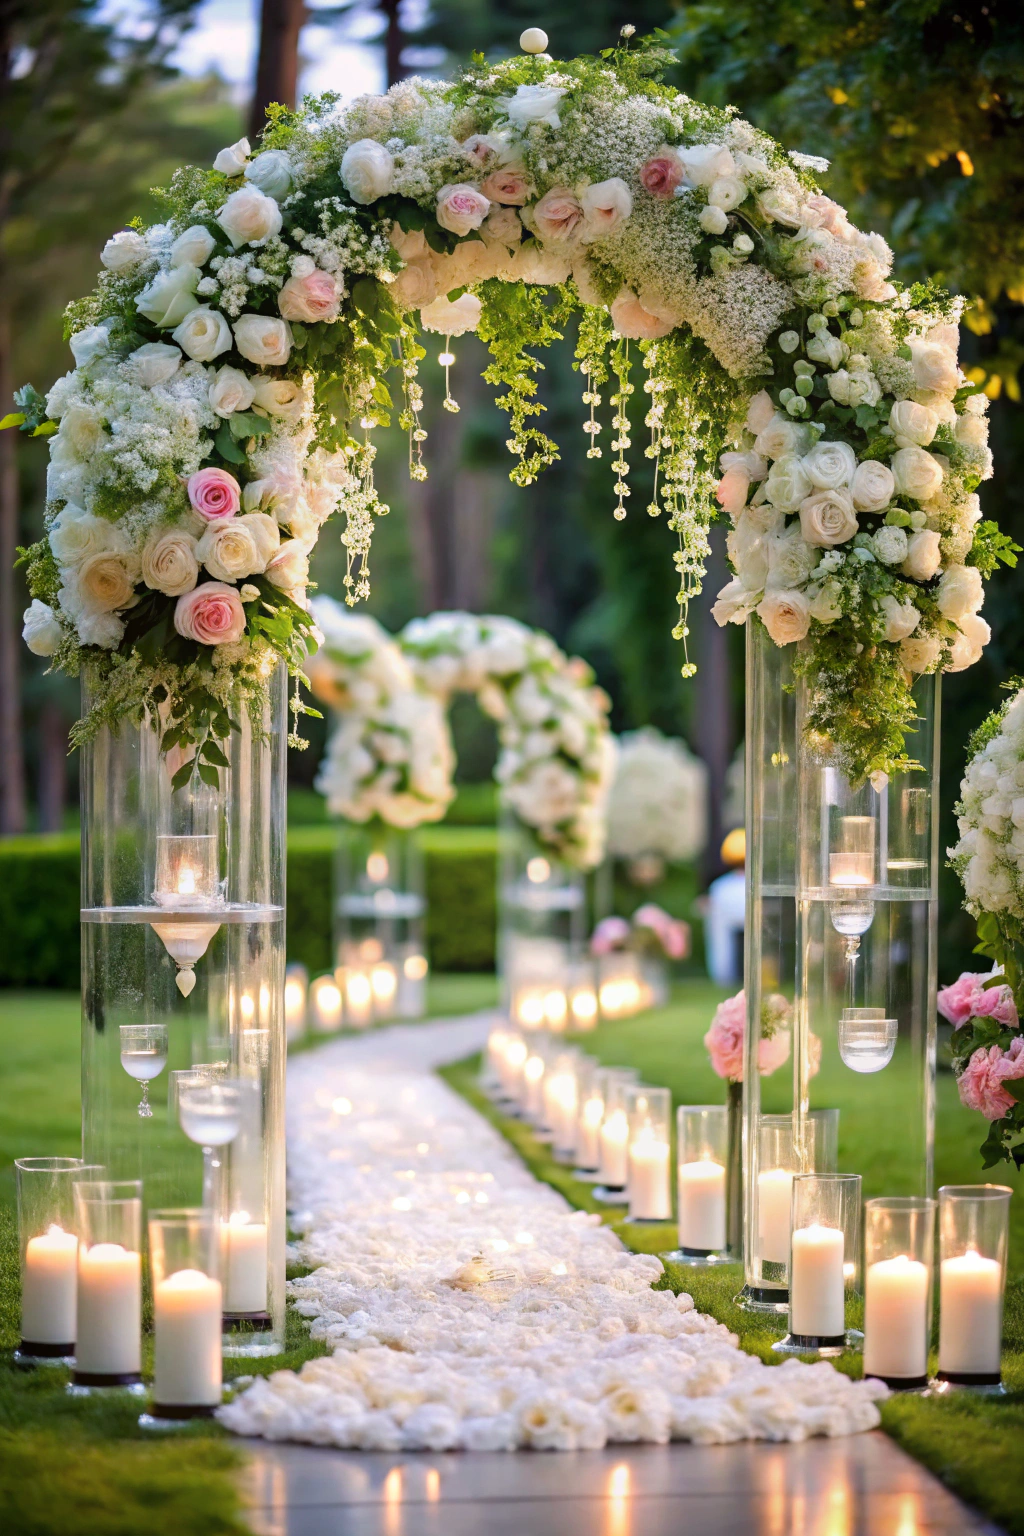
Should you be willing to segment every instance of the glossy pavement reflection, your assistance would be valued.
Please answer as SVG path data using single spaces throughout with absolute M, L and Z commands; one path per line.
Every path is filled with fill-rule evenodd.
M 243 1479 L 252 1527 L 259 1536 L 948 1536 L 997 1536 L 997 1528 L 971 1511 L 880 1432 L 795 1445 L 623 1446 L 599 1452 L 553 1453 L 398 1454 L 347 1452 L 306 1446 L 245 1442 L 253 1454 Z

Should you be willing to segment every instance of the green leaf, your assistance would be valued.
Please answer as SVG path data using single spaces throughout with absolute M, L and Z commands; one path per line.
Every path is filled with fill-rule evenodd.
M 380 303 L 380 286 L 375 279 L 368 277 L 362 277 L 354 284 L 352 292 L 352 300 L 354 308 L 361 314 L 371 318 L 377 315 Z
M 897 355 L 902 359 L 908 361 L 913 361 L 913 354 L 909 345 L 905 343 L 898 348 Z
M 20 412 L 12 412 L 0 419 L 0 430 L 20 426 L 25 423 L 26 417 L 24 413 Z
M 271 424 L 268 419 L 251 412 L 243 412 L 239 411 L 232 414 L 228 421 L 228 425 L 232 436 L 236 439 L 243 439 L 249 437 L 262 435 L 271 431 Z
M 217 788 L 219 783 L 219 777 L 215 768 L 200 762 L 197 769 L 200 779 L 210 787 Z
M 171 782 L 173 790 L 177 790 L 185 786 L 191 778 L 193 770 L 193 764 L 194 760 L 191 759 L 179 768 L 173 776 Z
M 221 748 L 208 737 L 200 749 L 200 756 L 206 761 L 221 767 L 229 767 L 229 760 Z
M 58 431 L 58 424 L 52 421 L 46 421 L 34 428 L 31 433 L 31 437 L 46 437 L 52 435 Z
M 246 456 L 237 446 L 233 439 L 229 426 L 226 422 L 218 431 L 214 439 L 215 446 L 220 455 L 230 463 L 241 464 L 246 463 Z

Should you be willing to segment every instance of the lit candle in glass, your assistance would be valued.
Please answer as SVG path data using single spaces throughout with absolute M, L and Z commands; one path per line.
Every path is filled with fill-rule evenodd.
M 141 1380 L 141 1333 L 142 1277 L 141 1254 L 142 1190 L 141 1181 L 83 1181 L 76 1184 L 75 1193 L 80 1238 L 78 1260 L 77 1297 L 77 1330 L 74 1381 L 77 1386 L 96 1387 L 133 1385 Z
M 220 1403 L 222 1387 L 221 1345 L 223 1304 L 222 1285 L 217 1276 L 217 1239 L 214 1213 L 204 1208 L 152 1212 L 149 1222 L 150 1259 L 153 1283 L 154 1346 L 153 1419 L 168 1420 L 210 1416 Z
M 349 967 L 345 969 L 344 982 L 344 1010 L 346 1026 L 354 1028 L 363 1028 L 372 1024 L 374 1017 L 374 995 L 370 976 L 361 968 Z
M 370 974 L 370 984 L 372 989 L 374 1010 L 376 1017 L 386 1019 L 392 1016 L 398 985 L 398 978 L 394 965 L 388 962 L 380 962 L 372 967 Z
M 727 1167 L 729 1159 L 730 1118 L 728 1108 L 722 1105 L 685 1105 L 677 1109 L 677 1146 L 678 1250 L 669 1255 L 674 1261 L 696 1266 L 720 1262 L 728 1256 L 728 1186 Z
M 944 1186 L 939 1190 L 940 1284 L 939 1381 L 947 1386 L 1001 1390 L 1001 1356 L 1002 1314 L 1008 1240 L 1009 1203 L 1012 1192 L 1007 1186 L 980 1185 L 976 1186 Z
M 865 1252 L 864 1375 L 881 1378 L 894 1390 L 919 1388 L 926 1384 L 931 1322 L 931 1290 L 934 1246 L 936 1202 L 926 1197 L 876 1198 L 865 1202 Z
M 627 1111 L 630 1129 L 628 1161 L 629 1220 L 634 1221 L 662 1221 L 671 1219 L 670 1132 L 671 1095 L 667 1088 L 637 1086 L 627 1092 Z
M 252 1220 L 247 1211 L 234 1211 L 226 1222 L 221 1222 L 221 1272 L 224 1290 L 223 1310 L 229 1314 L 244 1314 L 265 1313 L 267 1304 L 268 1258 L 268 1237 L 266 1223 Z
M 225 904 L 219 880 L 219 859 L 218 840 L 215 835 L 180 835 L 158 834 L 154 898 L 158 905 L 170 909 L 202 909 Z
M 15 1358 L 27 1361 L 62 1361 L 73 1355 L 76 1335 L 78 1229 L 74 1197 L 75 1184 L 84 1177 L 93 1177 L 102 1170 L 85 1167 L 79 1158 L 46 1157 L 15 1160 L 21 1276 L 21 1340 Z
M 792 1182 L 792 1230 L 789 1264 L 789 1336 L 771 1347 L 780 1352 L 816 1351 L 827 1354 L 839 1354 L 846 1345 L 846 1294 L 857 1287 L 861 1198 L 860 1175 L 797 1173 Z
M 876 829 L 875 817 L 869 816 L 847 816 L 838 817 L 833 847 L 829 853 L 829 884 L 847 887 L 873 886 L 875 881 Z
M 343 1002 L 342 993 L 333 975 L 329 973 L 315 978 L 309 986 L 309 1007 L 312 1027 L 315 1032 L 328 1033 L 334 1032 L 341 1027 L 343 1012 Z
M 792 1169 L 772 1168 L 758 1172 L 758 1220 L 759 1256 L 762 1261 L 782 1265 L 788 1265 L 791 1228 L 791 1198 L 794 1173 Z

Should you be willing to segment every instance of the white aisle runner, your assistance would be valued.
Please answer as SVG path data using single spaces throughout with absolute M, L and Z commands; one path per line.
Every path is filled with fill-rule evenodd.
M 288 1073 L 288 1167 L 293 1226 L 304 1234 L 297 1256 L 315 1271 L 292 1285 L 293 1300 L 334 1354 L 257 1381 L 220 1412 L 222 1422 L 237 1433 L 370 1450 L 596 1449 L 614 1442 L 793 1440 L 863 1431 L 877 1426 L 880 1384 L 851 1381 L 826 1363 L 767 1366 L 741 1351 L 728 1329 L 694 1310 L 690 1298 L 650 1289 L 662 1266 L 653 1257 L 629 1254 L 595 1216 L 573 1211 L 556 1192 L 534 1180 L 502 1137 L 431 1070 L 481 1048 L 494 1016 L 480 1013 L 463 1019 L 392 1028 L 334 1042 L 291 1060 Z M 481 1285 L 489 1266 L 511 1277 Z

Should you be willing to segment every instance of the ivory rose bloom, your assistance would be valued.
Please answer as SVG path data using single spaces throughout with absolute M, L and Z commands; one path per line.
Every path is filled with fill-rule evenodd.
M 940 536 L 938 532 L 926 529 L 911 533 L 908 538 L 908 554 L 901 567 L 903 574 L 917 581 L 928 581 L 935 575 L 941 561 Z
M 392 225 L 389 237 L 390 243 L 404 262 L 429 257 L 430 251 L 422 230 L 404 230 L 396 220 Z
M 394 163 L 391 154 L 383 145 L 369 138 L 354 142 L 346 151 L 341 162 L 340 179 L 356 203 L 363 205 L 370 204 L 391 191 L 394 172 Z
M 235 249 L 247 244 L 260 243 L 280 233 L 283 221 L 279 205 L 255 186 L 249 185 L 240 188 L 231 194 L 217 214 L 217 220 Z
M 106 552 L 92 555 L 81 564 L 78 571 L 78 581 L 81 597 L 86 608 L 101 612 L 112 612 L 129 606 L 134 600 L 134 585 L 122 557 L 114 553 Z
M 941 577 L 935 594 L 939 609 L 943 616 L 957 622 L 967 613 L 977 613 L 984 603 L 984 590 L 981 572 L 975 567 L 955 565 L 948 568 Z
M 808 632 L 810 620 L 809 599 L 801 591 L 784 589 L 766 593 L 756 610 L 775 644 L 784 645 L 803 639 Z
M 554 246 L 546 247 L 535 240 L 522 245 L 514 254 L 507 268 L 507 273 L 515 280 L 542 285 L 554 285 L 567 281 L 571 271 L 571 257 L 564 247 Z
M 741 177 L 734 175 L 715 178 L 708 189 L 708 207 L 718 208 L 727 213 L 743 202 L 747 194 L 746 184 Z
M 700 211 L 698 218 L 700 225 L 707 233 L 716 234 L 723 234 L 728 227 L 728 217 L 724 210 L 716 206 L 709 204 Z
M 900 648 L 900 657 L 903 664 L 909 672 L 917 674 L 927 672 L 933 669 L 937 662 L 941 651 L 941 642 L 938 636 L 930 634 L 915 636 L 903 641 Z
M 199 565 L 196 554 L 197 540 L 184 529 L 172 529 L 162 532 L 154 531 L 143 549 L 141 565 L 142 578 L 146 585 L 169 596 L 179 596 L 193 589 L 198 581 Z
M 436 210 L 437 220 L 441 227 L 462 238 L 480 227 L 490 208 L 490 200 L 474 187 L 468 184 L 451 184 L 442 188 L 438 194 Z
M 732 152 L 724 145 L 712 143 L 680 147 L 678 153 L 683 163 L 687 180 L 693 186 L 710 186 L 717 178 L 734 175 L 736 167 Z
M 200 269 L 210 257 L 216 245 L 214 237 L 204 225 L 195 225 L 190 227 L 174 240 L 170 248 L 170 264 L 172 269 L 187 265 L 192 265 Z
M 824 548 L 831 548 L 852 538 L 858 532 L 858 523 L 850 493 L 843 486 L 833 490 L 821 490 L 802 500 L 799 510 L 802 535 L 808 544 Z
M 167 381 L 178 369 L 182 360 L 181 350 L 176 346 L 160 342 L 152 342 L 143 345 L 131 353 L 128 360 L 132 366 L 135 378 L 143 387 L 152 388 Z
M 684 176 L 683 164 L 676 150 L 668 146 L 664 146 L 640 168 L 639 179 L 646 192 L 657 198 L 666 199 L 673 197 Z
M 421 322 L 424 328 L 448 336 L 455 337 L 476 329 L 482 315 L 482 305 L 480 299 L 466 292 L 456 301 L 451 303 L 444 297 L 435 300 L 420 310 Z
M 878 461 L 866 460 L 858 464 L 850 484 L 850 490 L 854 506 L 858 512 L 878 512 L 889 506 L 895 487 L 894 476 L 888 466 Z
M 201 275 L 198 268 L 190 263 L 184 263 L 168 271 L 158 273 L 136 298 L 136 309 L 160 329 L 170 329 L 176 326 L 196 307 L 195 289 Z
M 107 520 L 86 512 L 81 508 L 70 503 L 65 506 L 51 525 L 48 536 L 51 552 L 61 566 L 77 565 L 94 554 L 119 550 L 122 546 L 120 532 Z
M 186 488 L 191 505 L 200 518 L 208 523 L 231 517 L 239 510 L 241 493 L 238 481 L 226 471 L 215 467 L 206 467 L 189 478 Z
M 920 620 L 920 612 L 910 600 L 901 603 L 893 594 L 886 594 L 879 601 L 879 607 L 886 621 L 885 640 L 892 642 L 905 640 L 916 628 Z
M 850 485 L 857 466 L 856 456 L 852 447 L 844 441 L 827 442 L 819 441 L 803 457 L 803 467 L 812 484 L 822 490 L 832 490 Z
M 787 528 L 768 536 L 765 542 L 768 558 L 769 571 L 766 587 L 769 591 L 787 590 L 802 586 L 814 569 L 819 558 L 815 547 L 808 543 L 802 535 L 802 530 L 794 524 Z
M 891 467 L 897 492 L 919 501 L 927 501 L 937 494 L 943 482 L 943 470 L 935 457 L 919 447 L 912 446 L 898 449 L 891 459 Z
M 920 389 L 933 390 L 948 397 L 954 395 L 959 385 L 959 372 L 955 351 L 935 341 L 920 339 L 911 339 L 909 343 L 912 355 L 915 381 Z
M 538 236 L 543 240 L 566 240 L 574 235 L 583 218 L 583 210 L 579 200 L 571 190 L 559 186 L 549 190 L 530 210 L 530 221 Z
M 254 404 L 270 415 L 294 424 L 300 419 L 304 406 L 303 392 L 300 385 L 291 380 L 257 376 L 251 380 L 254 393 Z
M 260 367 L 282 366 L 287 363 L 292 344 L 292 333 L 287 320 L 256 314 L 243 314 L 233 325 L 235 344 L 242 356 Z
M 117 273 L 128 271 L 141 262 L 148 259 L 151 253 L 144 237 L 136 231 L 131 229 L 117 231 L 105 244 L 101 253 L 101 262 L 107 270 Z
M 245 528 L 253 539 L 263 568 L 280 546 L 281 540 L 279 526 L 275 518 L 265 513 L 255 512 L 248 512 L 234 519 L 234 523 L 225 525 L 230 527 L 235 524 Z M 298 515 L 297 509 L 291 513 L 291 521 L 294 525 Z
M 202 362 L 210 362 L 231 347 L 231 331 L 221 311 L 204 306 L 192 308 L 172 332 L 173 339 L 191 359 Z
M 429 258 L 410 260 L 389 286 L 388 292 L 397 306 L 402 309 L 419 309 L 431 303 L 438 295 L 438 275 L 433 261 Z
M 260 153 L 246 165 L 244 172 L 245 178 L 270 197 L 278 201 L 286 197 L 292 189 L 293 184 L 292 165 L 289 155 L 283 150 L 267 150 Z
M 749 591 L 737 576 L 731 580 L 717 595 L 717 599 L 710 612 L 720 627 L 730 622 L 738 624 L 744 623 L 761 598 L 761 591 Z
M 506 207 L 494 202 L 481 228 L 481 232 L 485 239 L 496 241 L 508 247 L 516 246 L 521 242 L 523 235 L 523 227 L 519 216 L 512 207 Z
M 813 486 L 802 459 L 798 454 L 784 454 L 772 464 L 768 474 L 765 488 L 767 496 L 773 506 L 782 511 L 790 513 L 798 510 L 801 504 L 812 492 Z
M 108 327 L 106 323 L 84 327 L 71 336 L 69 343 L 76 365 L 81 368 L 86 367 L 98 358 L 107 354 L 110 349 L 110 336 Z
M 209 397 L 211 407 L 218 416 L 225 419 L 237 411 L 247 411 L 253 402 L 254 390 L 252 382 L 248 375 L 226 364 L 219 369 L 210 386 Z
M 499 103 L 504 109 L 510 123 L 523 130 L 534 123 L 542 123 L 556 130 L 560 125 L 558 105 L 565 93 L 565 89 L 541 84 L 520 84 L 512 98 L 499 98 Z
M 915 446 L 926 447 L 931 443 L 938 425 L 938 416 L 926 406 L 910 400 L 896 401 L 890 410 L 889 421 L 898 449 Z
M 612 304 L 610 312 L 613 324 L 620 335 L 633 339 L 656 339 L 668 335 L 675 327 L 676 322 L 670 317 L 660 316 L 645 308 L 638 297 L 628 289 L 622 289 Z
M 602 238 L 615 230 L 622 222 L 630 217 L 632 210 L 632 195 L 626 182 L 618 177 L 613 177 L 590 186 L 582 194 L 581 205 L 584 221 L 584 241 L 589 242 Z
M 48 657 L 53 655 L 62 638 L 62 629 L 53 608 L 36 598 L 23 613 L 23 631 L 22 638 L 32 653 L 41 656 Z
M 265 574 L 271 583 L 285 592 L 290 592 L 299 587 L 304 586 L 308 579 L 309 569 L 308 552 L 302 543 L 296 539 L 283 541 L 278 550 L 267 564 Z
M 247 138 L 243 137 L 233 145 L 221 150 L 216 157 L 213 163 L 213 169 L 227 176 L 235 176 L 240 175 L 244 172 L 250 152 L 250 144 Z
M 757 452 L 770 459 L 776 459 L 788 453 L 802 453 L 807 445 L 809 437 L 808 429 L 789 418 L 776 413 L 758 433 L 754 446 Z
M 278 306 L 283 319 L 307 323 L 326 322 L 337 320 L 340 303 L 340 284 L 333 274 L 315 268 L 310 274 L 303 276 L 293 276 L 286 281 L 278 295 Z
M 262 570 L 266 562 L 261 557 L 251 530 L 245 526 L 242 518 L 230 518 L 211 524 L 200 538 L 196 551 L 197 557 L 214 580 L 235 581 Z
M 179 634 L 198 643 L 213 646 L 238 642 L 245 630 L 246 616 L 239 594 L 235 588 L 218 581 L 206 581 L 180 597 L 175 607 L 174 624 Z
M 972 666 L 980 659 L 984 649 L 991 639 L 991 630 L 986 621 L 977 614 L 967 612 L 957 622 L 959 633 L 953 641 L 950 657 L 945 670 L 952 673 L 965 670 Z
M 509 165 L 490 172 L 481 183 L 480 193 L 491 202 L 508 206 L 523 206 L 528 199 L 530 188 L 530 179 L 522 165 Z

